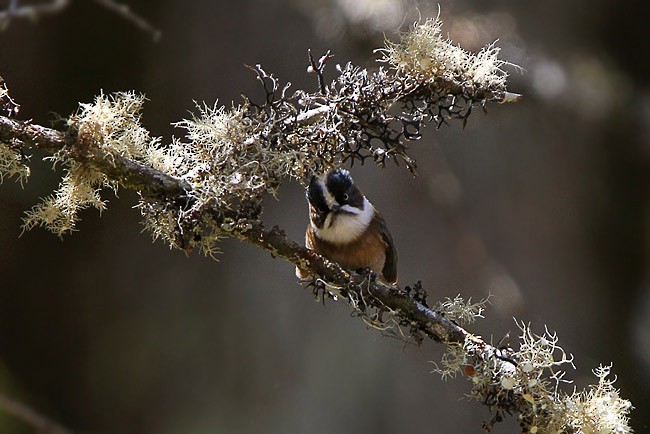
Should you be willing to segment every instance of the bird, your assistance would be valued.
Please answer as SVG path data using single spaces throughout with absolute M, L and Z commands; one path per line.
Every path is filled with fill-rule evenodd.
M 305 239 L 306 247 L 349 270 L 371 269 L 379 279 L 387 284 L 395 284 L 397 280 L 397 252 L 391 235 L 384 219 L 356 185 L 348 170 L 336 168 L 323 174 L 313 176 L 306 190 L 306 195 L 309 207 L 309 224 L 306 230 Z M 308 273 L 297 266 L 296 273 L 299 278 L 307 278 Z

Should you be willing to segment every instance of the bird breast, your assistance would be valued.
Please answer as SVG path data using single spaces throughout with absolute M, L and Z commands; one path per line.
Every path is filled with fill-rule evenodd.
M 378 230 L 372 230 L 372 224 L 367 224 L 363 231 L 352 240 L 344 243 L 332 242 L 321 237 L 321 231 L 316 232 L 313 226 L 309 226 L 306 233 L 306 243 L 307 247 L 348 269 L 354 270 L 362 268 L 369 268 L 379 275 L 382 275 L 383 270 L 386 258 L 386 244 Z

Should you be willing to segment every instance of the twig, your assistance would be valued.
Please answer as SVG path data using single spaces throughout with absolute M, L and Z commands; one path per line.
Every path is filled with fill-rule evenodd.
M 147 21 L 132 11 L 128 5 L 124 4 L 119 4 L 111 0 L 94 0 L 100 5 L 116 13 L 126 20 L 130 22 L 141 30 L 152 35 L 154 42 L 156 42 L 160 40 L 162 32 L 154 27 Z
M 0 116 L 0 142 L 19 141 L 24 147 L 37 148 L 52 153 L 63 151 L 78 162 L 89 165 L 124 187 L 165 198 L 169 202 L 183 201 L 191 196 L 191 186 L 183 181 L 129 159 L 115 155 L 107 159 L 103 154 L 94 151 L 88 143 L 80 143 L 72 136 L 57 130 Z M 363 276 L 352 275 L 344 270 L 337 264 L 328 260 L 287 238 L 283 231 L 276 227 L 268 230 L 260 222 L 245 228 L 234 228 L 232 232 L 233 236 L 256 245 L 297 266 L 305 267 L 315 275 L 333 284 L 354 288 L 358 291 L 363 290 L 359 286 Z M 396 287 L 389 287 L 377 282 L 372 282 L 367 288 L 368 292 L 383 304 L 395 311 L 405 318 L 417 324 L 422 331 L 437 342 L 460 343 L 472 335 L 457 325 L 432 311 L 406 294 L 399 293 Z M 235 212 L 224 210 L 214 218 L 223 222 L 237 217 Z
M 52 0 L 52 2 L 26 6 L 19 6 L 17 0 L 12 0 L 6 11 L 0 11 L 0 23 L 6 25 L 11 18 L 25 18 L 34 19 L 41 15 L 56 13 L 69 6 L 71 0 Z
M 57 434 L 73 434 L 73 432 L 39 413 L 30 407 L 11 398 L 0 393 L 0 409 L 30 425 L 35 428 L 38 433 Z
M 0 12 L 0 30 L 5 29 L 13 18 L 22 19 L 26 18 L 34 20 L 44 15 L 57 13 L 71 5 L 70 0 L 54 0 L 50 3 L 43 3 L 34 5 L 20 6 L 18 0 L 12 0 L 6 10 Z M 128 5 L 124 4 L 119 4 L 112 0 L 95 0 L 96 3 L 117 14 L 141 30 L 152 35 L 153 40 L 156 42 L 161 38 L 161 31 L 157 29 L 144 19 L 132 11 Z
M 368 295 L 375 298 L 377 303 L 391 309 L 407 322 L 414 325 L 432 339 L 438 342 L 462 344 L 468 339 L 489 353 L 494 353 L 495 349 L 453 322 L 431 310 L 397 287 L 386 286 L 375 280 L 364 286 L 359 285 L 365 277 L 349 273 L 336 264 L 291 240 L 278 228 L 266 229 L 261 222 L 243 228 L 235 227 L 231 233 L 235 237 L 258 246 L 295 265 L 308 269 L 312 275 L 356 293 L 358 300 Z M 80 143 L 72 136 L 56 130 L 0 116 L 0 141 L 7 143 L 13 140 L 21 142 L 23 146 L 37 148 L 53 153 L 63 151 L 80 163 L 87 164 L 119 183 L 124 187 L 165 198 L 169 202 L 185 201 L 191 194 L 191 188 L 188 183 L 141 164 L 119 156 L 106 157 L 101 153 L 93 151 L 88 143 Z M 214 217 L 216 221 L 224 222 L 238 218 L 234 211 L 223 210 Z

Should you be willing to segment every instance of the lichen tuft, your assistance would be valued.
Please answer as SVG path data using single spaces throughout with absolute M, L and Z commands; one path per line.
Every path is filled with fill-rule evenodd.
M 159 139 L 151 138 L 148 131 L 140 125 L 140 113 L 144 100 L 144 96 L 131 92 L 122 92 L 111 95 L 100 94 L 92 104 L 80 104 L 79 110 L 68 119 L 69 128 L 76 133 L 78 146 L 92 147 L 92 151 L 103 152 L 107 159 L 117 155 L 138 161 L 145 161 L 149 149 L 154 148 Z M 23 230 L 29 230 L 37 226 L 43 227 L 60 236 L 76 229 L 79 211 L 91 207 L 95 208 L 101 212 L 106 208 L 106 201 L 101 198 L 101 189 L 108 188 L 117 191 L 118 183 L 107 178 L 103 173 L 77 161 L 69 154 L 76 152 L 92 152 L 87 149 L 77 150 L 65 149 L 48 158 L 55 166 L 59 164 L 63 166 L 64 174 L 57 190 L 27 212 L 23 220 Z
M 478 90 L 504 90 L 507 74 L 502 67 L 507 63 L 497 57 L 501 49 L 494 43 L 487 45 L 479 52 L 475 54 L 465 50 L 441 34 L 442 23 L 437 17 L 417 24 L 409 31 L 402 34 L 399 42 L 395 43 L 388 41 L 385 48 L 380 50 L 384 55 L 383 60 L 400 72 L 421 81 L 435 82 L 441 85 L 454 86 Z
M 633 407 L 629 401 L 621 398 L 613 386 L 614 380 L 608 379 L 611 367 L 600 367 L 594 371 L 599 383 L 585 390 L 568 394 L 559 386 L 572 382 L 566 378 L 565 366 L 574 368 L 572 355 L 568 354 L 558 343 L 558 336 L 547 329 L 540 335 L 533 333 L 529 324 L 516 321 L 521 332 L 518 349 L 507 346 L 494 347 L 478 344 L 469 336 L 463 345 L 455 344 L 449 345 L 440 364 L 435 363 L 434 372 L 441 374 L 443 379 L 454 377 L 459 373 L 465 374 L 472 382 L 472 390 L 469 396 L 488 405 L 494 411 L 494 417 L 483 426 L 490 431 L 494 424 L 501 421 L 509 414 L 516 414 L 523 433 L 573 433 L 590 434 L 594 433 L 623 434 L 631 433 L 628 416 Z
M 0 184 L 3 183 L 5 178 L 10 178 L 15 177 L 17 181 L 22 185 L 28 179 L 31 172 L 29 166 L 26 164 L 28 157 L 22 154 L 19 149 L 13 148 L 7 144 L 0 143 Z

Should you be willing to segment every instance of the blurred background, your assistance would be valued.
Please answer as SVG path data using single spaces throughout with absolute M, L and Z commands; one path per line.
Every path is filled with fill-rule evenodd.
M 61 240 L 42 229 L 20 235 L 22 214 L 57 187 L 59 175 L 35 153 L 32 159 L 32 177 L 24 187 L 6 179 L 0 190 L 0 391 L 14 397 L 72 429 L 84 432 L 125 434 L 284 433 L 477 433 L 491 416 L 487 408 L 464 397 L 471 385 L 463 378 L 445 382 L 430 372 L 445 348 L 428 341 L 419 348 L 367 329 L 344 303 L 315 303 L 310 291 L 298 286 L 291 266 L 258 249 L 230 240 L 223 241 L 219 261 L 170 249 L 141 231 L 134 192 L 104 193 L 110 208 L 100 217 L 96 211 L 83 212 L 79 231 Z M 514 1 L 440 0 L 442 27 L 452 40 L 473 52 L 498 39 L 502 58 L 522 67 L 523 73 L 512 67 L 509 90 L 526 95 L 522 103 L 488 106 L 488 116 L 476 111 L 463 131 L 460 123 L 426 131 L 423 139 L 412 146 L 420 177 L 413 179 L 404 167 L 353 167 L 355 180 L 387 219 L 400 252 L 400 284 L 422 280 L 432 302 L 459 294 L 477 300 L 493 294 L 485 319 L 469 328 L 496 343 L 508 332 L 517 335 L 514 316 L 542 334 L 545 325 L 560 336 L 560 344 L 574 355 L 577 370 L 568 373 L 579 389 L 595 381 L 591 369 L 611 362 L 623 396 L 636 406 L 631 422 L 637 433 L 650 432 L 650 255 L 650 66 L 647 12 L 623 3 L 599 0 L 528 2 Z M 147 0 L 125 0 L 133 11 L 163 33 L 160 41 L 94 1 L 76 1 L 59 13 L 32 20 L 13 19 L 0 35 L 0 72 L 21 107 L 18 117 L 47 125 L 103 92 L 133 90 L 147 94 L 143 123 L 165 142 L 182 132 L 169 125 L 188 116 L 196 101 L 238 103 L 242 92 L 256 99 L 263 96 L 254 75 L 242 65 L 259 63 L 295 88 L 316 89 L 315 77 L 306 73 L 308 47 L 316 54 L 332 49 L 336 62 L 374 67 L 374 50 L 418 19 L 437 15 L 438 4 L 405 0 L 251 0 L 235 2 Z M 296 182 L 286 182 L 277 199 L 266 200 L 265 224 L 282 226 L 293 239 L 300 241 L 308 218 L 303 191 Z M 32 433 L 33 429 L 0 411 L 0 433 Z M 513 417 L 495 428 L 500 433 L 519 432 Z

